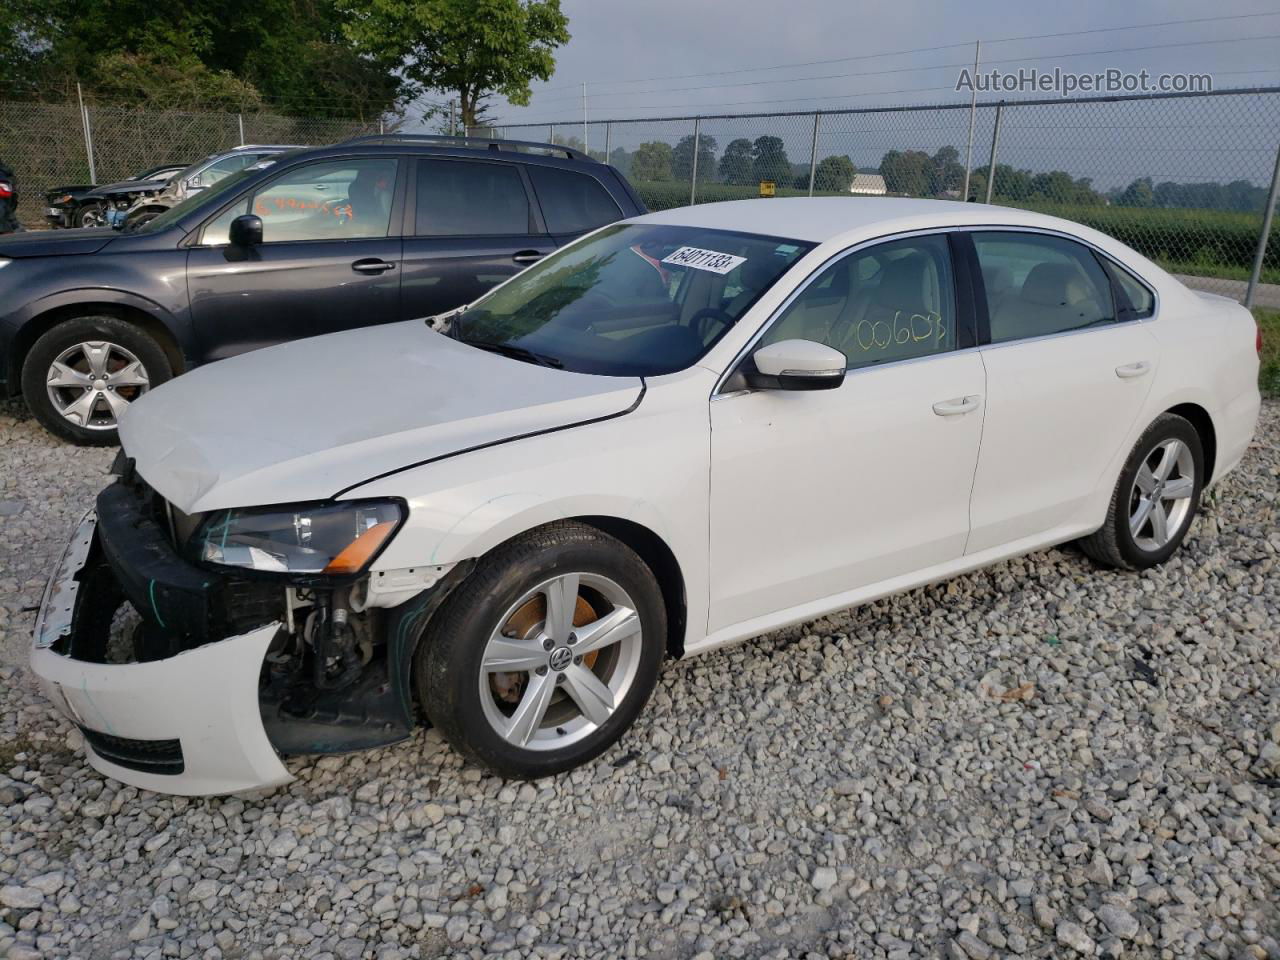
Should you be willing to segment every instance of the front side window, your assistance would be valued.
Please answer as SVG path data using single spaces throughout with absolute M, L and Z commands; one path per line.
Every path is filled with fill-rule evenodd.
M 529 165 L 528 171 L 540 203 L 548 231 L 553 234 L 573 234 L 585 232 L 622 218 L 622 211 L 601 184 L 591 176 L 557 168 Z
M 262 219 L 264 243 L 279 242 L 385 237 L 388 232 L 398 163 L 396 159 L 358 158 L 307 164 L 290 170 L 223 212 L 205 228 L 202 241 L 206 245 L 227 244 L 231 220 L 250 212 Z
M 555 253 L 477 301 L 453 321 L 451 331 L 458 339 L 524 360 L 578 372 L 622 376 L 650 376 L 682 370 L 697 361 L 813 245 L 796 241 L 705 228 L 651 224 L 618 224 Z
M 974 232 L 972 236 L 985 289 L 992 343 L 997 343 L 1049 335 L 1116 322 L 1109 279 L 1090 250 L 1077 242 L 1053 236 L 1019 232 Z
M 886 242 L 853 253 L 828 266 L 794 299 L 762 338 L 762 345 L 789 339 L 813 340 L 830 346 L 845 354 L 849 369 L 933 355 L 957 348 L 957 323 L 953 280 L 947 240 L 942 236 L 925 236 Z
M 529 200 L 519 171 L 511 164 L 447 160 L 419 160 L 418 164 L 415 231 L 418 236 L 487 236 L 526 235 L 531 233 Z

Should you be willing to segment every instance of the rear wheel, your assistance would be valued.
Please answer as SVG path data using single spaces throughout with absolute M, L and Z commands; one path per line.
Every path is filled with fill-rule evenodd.
M 666 620 L 660 589 L 649 568 L 623 543 L 591 527 L 568 522 L 549 525 L 519 537 L 486 556 L 433 620 L 416 656 L 415 679 L 420 702 L 434 725 L 461 753 L 507 777 L 532 778 L 554 774 L 584 764 L 606 750 L 631 726 L 653 690 L 665 648 Z
M 119 318 L 107 316 L 87 316 L 61 322 L 38 339 L 25 358 L 22 373 L 22 391 L 32 413 L 54 434 L 81 445 L 107 445 L 117 442 L 118 421 L 132 402 L 172 376 L 170 364 L 159 344 L 141 329 Z
M 107 226 L 105 204 L 95 202 L 82 205 L 74 215 L 75 226 L 87 228 Z
M 1205 480 L 1203 449 L 1199 435 L 1190 422 L 1174 414 L 1162 414 L 1146 430 L 1135 446 L 1117 482 L 1103 527 L 1080 542 L 1082 547 L 1094 559 L 1113 566 L 1131 569 L 1144 569 L 1163 563 L 1174 553 L 1185 537 L 1198 508 L 1200 494 Z

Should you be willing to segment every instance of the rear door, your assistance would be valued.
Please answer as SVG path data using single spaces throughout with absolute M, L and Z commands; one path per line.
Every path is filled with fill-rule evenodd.
M 401 242 L 397 218 L 398 175 L 405 162 L 395 157 L 369 156 L 312 162 L 294 167 L 237 201 L 204 226 L 188 258 L 188 285 L 198 334 L 208 359 L 218 359 L 283 341 L 400 319 Z M 248 212 L 263 220 L 263 243 L 245 251 L 228 245 L 230 221 Z
M 556 245 L 546 231 L 536 205 L 532 201 L 523 164 L 503 161 L 435 157 L 415 159 L 406 208 L 401 310 L 403 319 L 433 316 L 477 299 L 492 287 L 554 250 Z

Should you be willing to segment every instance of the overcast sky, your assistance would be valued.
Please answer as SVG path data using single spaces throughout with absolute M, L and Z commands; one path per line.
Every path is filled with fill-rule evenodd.
M 983 60 L 992 66 L 1093 71 L 1111 67 L 1167 72 L 1210 72 L 1217 88 L 1280 83 L 1280 3 L 1255 0 L 1219 0 L 1209 3 L 1186 0 L 1074 0 L 1068 4 L 1020 0 L 972 0 L 964 4 L 934 0 L 901 0 L 877 4 L 832 0 L 784 3 L 773 0 L 647 0 L 643 3 L 562 0 L 573 39 L 557 52 L 557 74 L 546 84 L 537 85 L 529 108 L 495 104 L 495 116 L 508 121 L 582 121 L 581 82 L 587 81 L 588 109 L 592 119 L 688 114 L 967 101 L 968 94 L 953 91 L 961 63 L 973 60 L 973 40 L 983 39 Z M 999 42 L 1006 38 L 1087 30 L 1100 31 L 1072 36 Z M 1207 17 L 1207 22 L 1123 30 L 1114 28 Z M 1066 57 L 1061 55 L 1168 44 L 1191 45 Z M 763 67 L 858 58 L 772 70 Z M 618 81 L 667 77 L 638 84 Z

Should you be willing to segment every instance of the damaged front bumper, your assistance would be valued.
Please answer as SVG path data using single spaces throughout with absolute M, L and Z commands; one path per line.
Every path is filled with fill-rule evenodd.
M 283 784 L 291 779 L 281 755 L 342 752 L 395 742 L 408 736 L 416 720 L 409 682 L 413 652 L 425 622 L 465 571 L 455 570 L 392 608 L 360 612 L 369 640 L 363 665 L 339 686 L 315 686 L 317 647 L 302 629 L 300 612 L 283 583 L 238 578 L 191 564 L 177 553 L 150 489 L 136 481 L 109 486 L 74 533 L 45 591 L 33 643 L 31 665 L 46 695 L 84 734 L 88 759 L 95 768 L 120 781 L 155 791 L 188 795 L 231 793 Z M 141 621 L 127 636 L 120 628 L 120 612 L 132 605 Z

